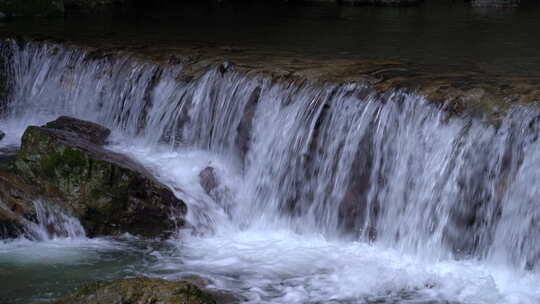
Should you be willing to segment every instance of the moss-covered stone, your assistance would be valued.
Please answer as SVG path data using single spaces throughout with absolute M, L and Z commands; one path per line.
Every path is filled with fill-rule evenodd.
M 64 13 L 64 5 L 63 0 L 0 0 L 0 11 L 8 15 L 13 16 L 44 16 L 48 17 L 55 16 L 62 16 Z
M 30 126 L 23 135 L 21 149 L 18 153 L 14 165 L 15 169 L 28 183 L 35 184 L 46 197 L 58 198 L 62 201 L 61 206 L 78 217 L 90 236 L 120 234 L 125 232 L 151 237 L 169 234 L 176 226 L 183 224 L 183 216 L 186 212 L 186 206 L 164 185 L 155 180 L 142 166 L 124 156 L 106 150 L 99 145 L 94 144 L 78 133 L 51 128 L 55 124 L 49 124 L 43 127 Z M 73 120 L 73 124 L 88 124 L 88 122 Z M 171 219 L 171 214 L 177 215 L 176 219 Z M 71 130 L 76 130 L 75 125 Z
M 217 302 L 212 297 L 193 284 L 182 281 L 169 281 L 153 278 L 135 278 L 109 282 L 99 282 L 90 284 L 83 287 L 76 293 L 65 298 L 50 304 L 102 304 L 106 303 L 125 304 L 145 304 L 149 303 L 156 304 L 212 304 Z

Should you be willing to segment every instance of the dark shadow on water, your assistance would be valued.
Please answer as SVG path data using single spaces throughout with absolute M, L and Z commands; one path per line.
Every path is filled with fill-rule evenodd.
M 64 18 L 43 20 L 30 18 L 14 19 L 0 25 L 0 33 L 49 36 L 83 41 L 87 39 L 131 43 L 172 46 L 185 44 L 191 41 L 238 46 L 256 46 L 261 48 L 291 51 L 310 56 L 361 58 L 391 58 L 419 65 L 440 66 L 449 71 L 479 69 L 496 75 L 510 73 L 524 75 L 540 75 L 540 40 L 537 35 L 540 24 L 540 6 L 538 1 L 522 1 L 521 7 L 508 9 L 475 8 L 462 1 L 434 1 L 426 1 L 419 7 L 395 8 L 336 6 L 332 5 L 314 6 L 301 6 L 293 2 L 269 1 L 159 1 L 155 2 L 137 1 L 127 8 L 107 12 L 71 13 Z

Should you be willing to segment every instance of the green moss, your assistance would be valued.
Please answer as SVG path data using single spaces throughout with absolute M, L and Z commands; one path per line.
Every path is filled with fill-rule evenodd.
M 62 157 L 66 164 L 67 165 L 71 167 L 85 167 L 87 163 L 86 158 L 87 160 L 86 154 L 79 150 L 80 149 L 72 148 L 69 147 L 64 150 Z
M 63 151 L 57 152 L 52 152 L 45 155 L 41 155 L 40 166 L 39 171 L 41 171 L 41 176 L 48 178 L 65 185 L 68 184 L 74 184 L 79 185 L 84 178 L 84 175 L 87 170 L 87 166 L 88 160 L 86 154 L 76 148 L 66 147 Z

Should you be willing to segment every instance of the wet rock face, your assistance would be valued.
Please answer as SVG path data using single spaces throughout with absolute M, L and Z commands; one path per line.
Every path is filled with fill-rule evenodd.
M 4 132 L 0 130 L 0 141 L 5 137 L 5 133 Z
M 25 219 L 30 219 L 35 217 L 35 210 L 33 206 L 33 202 L 38 196 L 34 188 L 27 184 L 19 177 L 11 173 L 4 169 L 0 169 L 0 239 L 7 238 L 13 238 L 18 236 L 23 232 Z
M 109 133 L 104 128 L 89 122 L 68 118 L 63 118 L 41 127 L 30 126 L 23 135 L 21 149 L 17 155 L 14 166 L 17 173 L 29 183 L 37 186 L 44 196 L 59 199 L 61 206 L 79 218 L 89 236 L 106 235 L 114 235 L 128 233 L 150 237 L 167 236 L 177 227 L 184 225 L 183 218 L 187 210 L 186 205 L 180 200 L 164 185 L 155 180 L 142 166 L 126 157 L 106 150 L 100 145 L 96 144 L 105 140 L 104 134 Z
M 9 16 L 44 16 L 48 17 L 55 16 L 62 16 L 64 13 L 64 4 L 63 0 L 0 0 L 0 11 Z
M 214 189 L 216 189 L 219 185 L 215 172 L 215 169 L 211 167 L 207 167 L 201 171 L 199 175 L 200 180 L 200 184 L 207 194 L 211 194 Z
M 208 196 L 213 199 L 216 203 L 221 206 L 226 213 L 230 216 L 232 207 L 233 195 L 231 191 L 219 178 L 215 168 L 211 167 L 207 167 L 199 173 L 199 181 L 201 186 Z
M 48 128 L 66 131 L 76 133 L 81 137 L 86 140 L 94 144 L 99 145 L 104 145 L 108 136 L 110 135 L 111 131 L 107 128 L 92 122 L 80 120 L 73 118 L 65 116 L 61 116 L 56 120 L 48 123 L 44 126 Z
M 103 303 L 134 304 L 145 304 L 149 303 L 164 304 L 213 304 L 217 302 L 208 294 L 204 292 L 196 286 L 190 283 L 182 281 L 170 281 L 154 278 L 135 278 L 106 283 L 98 282 L 83 287 L 76 293 L 63 299 L 56 301 L 50 304 L 99 304 Z

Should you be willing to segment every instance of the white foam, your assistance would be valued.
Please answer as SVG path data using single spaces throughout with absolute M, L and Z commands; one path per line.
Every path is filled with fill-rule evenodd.
M 178 249 L 176 253 L 156 251 L 152 253 L 158 260 L 149 274 L 171 279 L 179 279 L 187 275 L 196 274 L 211 280 L 213 288 L 229 290 L 247 297 L 250 303 L 348 303 L 410 303 L 535 304 L 540 303 L 540 277 L 536 274 L 510 268 L 508 265 L 492 263 L 488 260 L 465 260 L 457 261 L 450 257 L 410 254 L 386 245 L 327 238 L 320 234 L 292 232 L 291 227 L 278 228 L 274 225 L 254 222 L 246 229 L 217 216 L 213 223 L 217 228 L 214 233 L 199 237 L 184 235 L 182 241 L 171 241 Z M 215 211 L 218 206 L 205 195 L 197 175 L 207 166 L 213 166 L 223 175 L 228 177 L 231 186 L 241 187 L 247 183 L 237 174 L 226 173 L 234 168 L 215 155 L 204 151 L 189 149 L 172 151 L 164 147 L 146 147 L 136 141 L 124 140 L 109 148 L 133 157 L 158 176 L 161 181 L 181 191 L 180 195 L 188 194 L 189 204 L 204 202 L 205 213 Z M 190 208 L 201 208 L 201 205 L 190 205 Z
M 319 235 L 300 235 L 287 231 L 249 230 L 245 231 L 224 231 L 216 235 L 202 238 L 191 238 L 176 242 L 179 255 L 161 256 L 158 264 L 154 266 L 154 271 L 168 271 L 168 278 L 178 278 L 187 272 L 194 272 L 211 279 L 215 288 L 229 289 L 248 297 L 251 303 L 325 303 L 333 301 L 337 303 L 362 303 L 377 299 L 385 303 L 395 303 L 392 299 L 402 303 L 434 303 L 428 301 L 440 301 L 444 303 L 540 303 L 540 289 L 537 282 L 540 278 L 536 275 L 524 273 L 511 273 L 506 269 L 498 269 L 477 261 L 424 261 L 416 257 L 405 255 L 398 251 L 358 242 L 330 241 Z
M 242 182 L 233 167 L 227 165 L 225 161 L 214 154 L 196 149 L 172 150 L 164 146 L 145 147 L 141 142 L 123 140 L 117 137 L 115 138 L 121 141 L 108 147 L 113 151 L 127 155 L 143 164 L 159 180 L 170 187 L 176 196 L 184 200 L 189 205 L 187 219 L 193 226 L 210 229 L 214 227 L 218 222 L 222 225 L 232 224 L 227 220 L 226 208 L 210 198 L 201 185 L 199 174 L 207 167 L 214 168 L 215 173 L 225 185 L 221 187 L 233 188 L 226 185 L 237 185 Z

